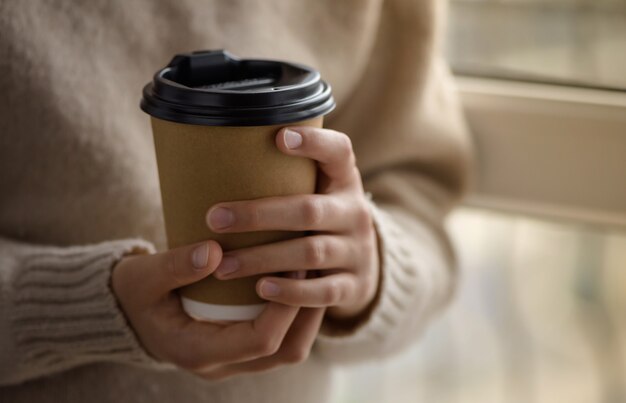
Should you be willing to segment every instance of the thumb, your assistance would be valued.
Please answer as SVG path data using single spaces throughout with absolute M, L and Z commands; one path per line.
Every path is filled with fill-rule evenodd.
M 196 282 L 209 275 L 216 269 L 222 258 L 222 249 L 217 242 L 210 240 L 169 250 L 165 252 L 147 256 L 139 257 L 142 261 L 137 273 L 142 280 L 149 299 L 157 299 L 180 287 Z

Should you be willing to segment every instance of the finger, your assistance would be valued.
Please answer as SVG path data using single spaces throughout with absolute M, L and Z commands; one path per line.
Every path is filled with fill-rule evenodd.
M 338 305 L 348 305 L 353 303 L 358 297 L 358 280 L 355 274 L 345 272 L 341 272 L 330 275 L 312 279 L 298 280 L 276 277 L 267 277 L 260 279 L 257 283 L 257 293 L 264 299 L 291 306 L 310 307 L 330 307 Z
M 280 130 L 275 139 L 277 147 L 286 154 L 310 158 L 316 160 L 322 172 L 331 179 L 343 185 L 360 184 L 360 176 L 356 167 L 355 159 L 350 138 L 346 134 L 331 130 L 312 127 L 300 126 L 298 127 L 287 127 Z
M 157 300 L 167 295 L 173 290 L 200 280 L 213 272 L 221 260 L 222 256 L 222 250 L 219 244 L 212 240 L 170 250 L 166 252 L 150 255 L 140 255 L 129 257 L 128 263 L 121 268 L 127 271 L 126 275 L 134 278 L 128 280 L 128 284 L 135 284 L 142 288 L 142 298 L 152 301 Z
M 203 377 L 213 380 L 224 379 L 239 374 L 266 371 L 273 368 L 287 364 L 294 364 L 306 361 L 310 353 L 313 344 L 319 331 L 324 315 L 325 309 L 321 308 L 302 308 L 290 328 L 278 352 L 270 356 L 250 361 L 227 365 L 210 371 L 204 372 Z
M 215 232 L 221 233 L 228 232 L 243 232 L 273 230 L 302 231 L 347 231 L 353 229 L 355 223 L 367 222 L 371 221 L 369 210 L 364 198 L 347 198 L 328 195 L 311 194 L 264 198 L 253 200 L 220 203 L 211 207 L 207 214 L 206 219 L 208 226 Z
M 231 279 L 260 274 L 269 274 L 284 271 L 339 268 L 346 269 L 351 269 L 358 260 L 354 257 L 357 252 L 347 237 L 332 235 L 312 235 L 284 241 L 232 251 L 224 256 L 214 275 L 217 279 Z
M 182 331 L 183 335 L 178 338 L 185 340 L 183 348 L 189 352 L 190 356 L 186 369 L 199 370 L 213 367 L 213 366 L 250 360 L 274 354 L 279 348 L 298 312 L 297 308 L 275 303 L 269 303 L 259 317 L 253 321 L 239 322 L 231 325 L 221 326 L 210 323 L 190 320 Z

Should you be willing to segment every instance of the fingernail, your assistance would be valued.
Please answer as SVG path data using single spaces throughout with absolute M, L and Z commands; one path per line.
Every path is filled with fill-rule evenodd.
M 289 149 L 295 149 L 301 146 L 303 140 L 301 134 L 298 133 L 292 130 L 286 129 L 284 133 L 284 138 L 285 146 Z
M 233 212 L 226 208 L 220 207 L 213 210 L 209 213 L 208 222 L 209 226 L 213 229 L 224 229 L 234 224 L 235 218 Z
M 199 269 L 198 270 L 206 268 L 208 264 L 209 252 L 209 247 L 208 243 L 203 243 L 203 244 L 195 248 L 192 253 L 192 263 L 195 269 Z
M 261 290 L 260 290 L 263 297 L 274 297 L 279 295 L 280 291 L 280 287 L 275 283 L 268 281 L 264 281 L 261 286 Z
M 224 256 L 221 261 L 216 270 L 216 275 L 221 276 L 226 276 L 233 273 L 239 269 L 239 262 L 237 258 L 230 256 Z

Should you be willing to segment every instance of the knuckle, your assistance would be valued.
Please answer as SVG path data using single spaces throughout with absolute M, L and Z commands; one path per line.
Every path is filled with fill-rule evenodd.
M 356 158 L 354 154 L 353 149 L 352 143 L 350 137 L 345 134 L 341 133 L 340 139 L 338 147 L 338 152 L 342 159 L 346 160 L 350 166 L 356 166 Z
M 304 224 L 308 228 L 315 227 L 320 224 L 323 218 L 324 211 L 324 207 L 322 202 L 316 198 L 311 197 L 304 199 L 302 205 L 302 216 Z
M 341 301 L 342 296 L 343 292 L 341 287 L 339 283 L 335 281 L 331 281 L 328 285 L 324 292 L 323 297 L 323 303 L 326 305 L 331 306 L 335 305 Z
M 369 228 L 372 224 L 372 220 L 370 211 L 368 205 L 364 202 L 360 202 L 355 205 L 355 218 L 358 228 L 365 229 Z
M 199 354 L 197 354 L 191 349 L 187 348 L 183 345 L 178 344 L 176 350 L 170 353 L 170 361 L 177 366 L 183 369 L 190 371 L 198 371 L 202 369 L 206 364 Z
M 301 363 L 307 360 L 310 354 L 310 349 L 305 347 L 293 347 L 286 351 L 284 357 L 284 362 L 290 364 L 294 364 Z
M 353 175 L 355 177 L 360 177 L 360 172 L 357 166 L 356 161 L 356 155 L 355 157 L 354 153 L 350 152 L 349 156 L 347 156 L 348 165 L 352 167 Z
M 268 356 L 272 355 L 276 353 L 280 347 L 280 340 L 272 335 L 265 336 L 257 337 L 257 341 L 255 347 L 256 353 L 261 356 Z
M 209 362 L 204 354 L 198 353 L 197 342 L 189 333 L 182 328 L 171 326 L 163 326 L 164 330 L 162 333 L 167 340 L 175 340 L 174 342 L 162 344 L 163 356 L 165 360 L 181 368 L 191 372 L 195 372 L 207 368 Z
M 326 258 L 326 248 L 324 242 L 318 237 L 307 237 L 304 245 L 305 253 L 305 262 L 309 267 L 314 268 L 322 266 Z
M 340 138 L 339 145 L 339 149 L 343 155 L 347 156 L 349 154 L 353 154 L 352 142 L 351 141 L 350 137 L 343 133 L 340 133 L 339 140 Z

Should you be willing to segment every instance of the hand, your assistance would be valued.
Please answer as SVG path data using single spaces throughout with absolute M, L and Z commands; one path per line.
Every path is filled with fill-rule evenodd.
M 197 281 L 212 273 L 222 258 L 221 248 L 215 241 L 209 241 L 152 255 L 125 256 L 115 267 L 112 276 L 112 288 L 128 320 L 147 352 L 159 360 L 172 363 L 206 379 L 220 379 L 243 373 L 260 371 L 306 359 L 319 328 L 323 315 L 323 309 L 300 309 L 277 303 L 270 303 L 256 320 L 225 325 L 220 325 L 192 320 L 184 311 L 175 289 Z
M 221 203 L 212 207 L 207 214 L 207 223 L 213 231 L 218 233 L 275 230 L 300 231 L 315 231 L 313 235 L 277 243 L 237 250 L 226 253 L 214 276 L 224 280 L 259 274 L 269 274 L 257 283 L 257 293 L 267 300 L 298 307 L 328 307 L 327 314 L 337 319 L 351 318 L 358 315 L 370 305 L 375 295 L 379 279 L 378 257 L 375 232 L 349 138 L 345 134 L 330 130 L 307 127 L 288 127 L 280 130 L 276 137 L 276 146 L 285 154 L 317 160 L 319 171 L 317 194 L 267 198 L 255 200 Z M 271 275 L 279 272 L 301 270 L 316 270 L 320 277 L 299 280 Z

